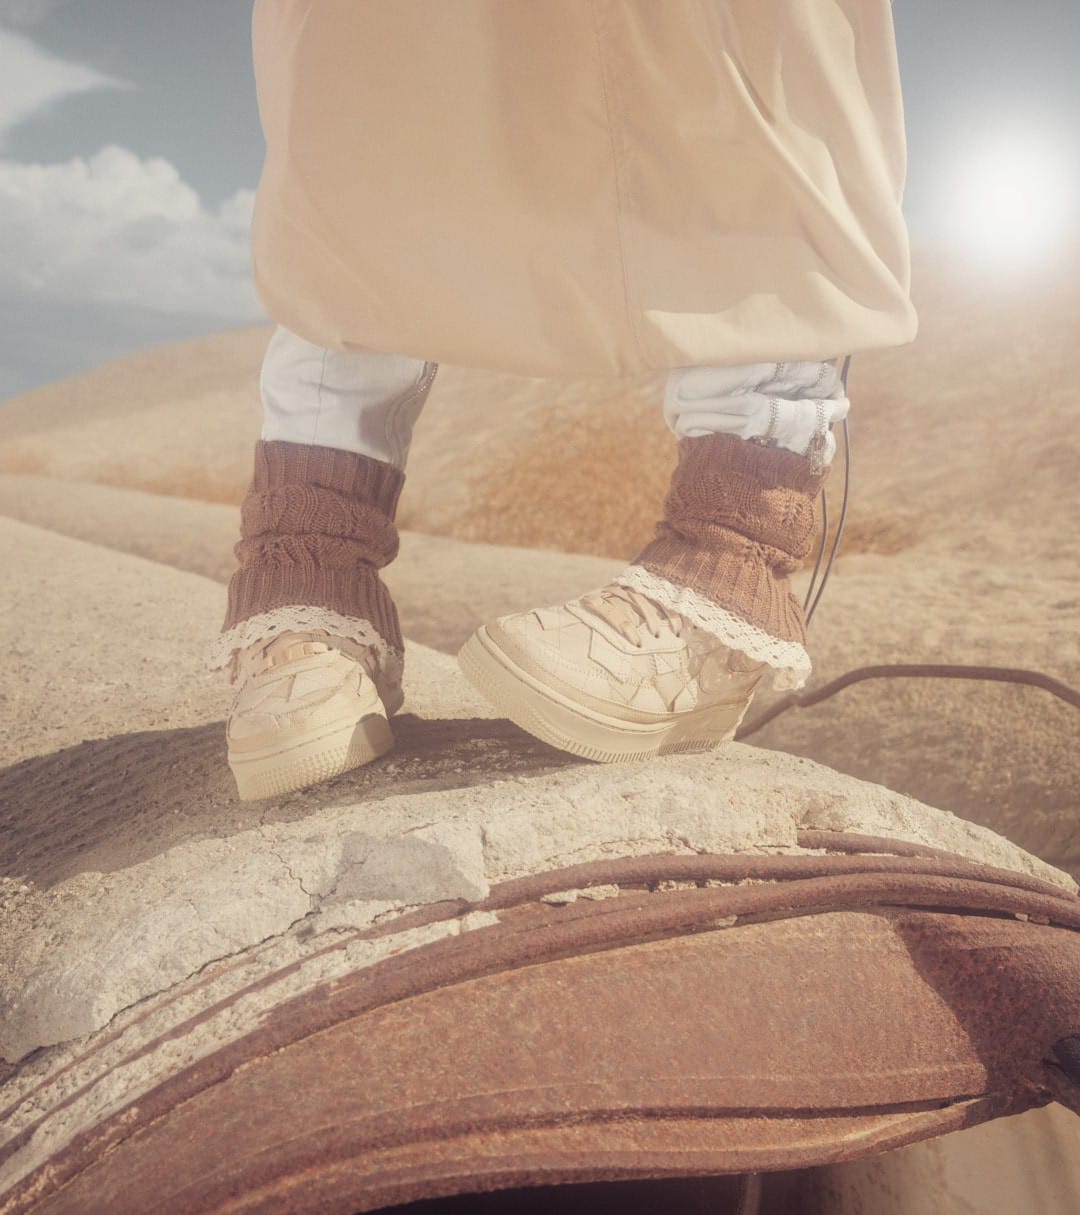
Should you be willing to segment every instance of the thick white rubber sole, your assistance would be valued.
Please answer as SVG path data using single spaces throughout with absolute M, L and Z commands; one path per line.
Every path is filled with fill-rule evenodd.
M 606 716 L 572 701 L 519 667 L 494 641 L 483 626 L 464 644 L 458 655 L 459 665 L 467 680 L 507 718 L 542 741 L 581 757 L 600 762 L 619 762 L 650 758 L 657 755 L 712 750 L 731 740 L 750 703 L 713 706 L 676 715 L 656 723 L 644 724 Z
M 238 755 L 230 751 L 229 760 L 241 800 L 258 800 L 297 791 L 352 770 L 385 754 L 394 746 L 394 740 L 388 722 L 381 713 L 369 713 L 359 721 L 352 718 L 325 728 L 317 737 L 305 738 L 289 747 L 278 746 L 250 754 Z

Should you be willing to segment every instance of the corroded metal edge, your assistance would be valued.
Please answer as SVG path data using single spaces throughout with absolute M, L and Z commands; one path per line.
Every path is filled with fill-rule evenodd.
M 269 1022 L 169 1079 L 105 1122 L 75 1137 L 43 1166 L 9 1191 L 5 1211 L 29 1210 L 131 1134 L 211 1086 L 222 1083 L 241 1065 L 378 1007 L 485 975 L 648 940 L 704 931 L 734 916 L 737 923 L 860 908 L 921 906 L 996 916 L 1015 916 L 1080 929 L 1080 901 L 1039 880 L 949 857 L 726 857 L 670 856 L 588 864 L 501 885 L 483 904 L 441 904 L 400 918 L 360 936 L 376 936 L 482 909 L 501 912 L 505 923 L 377 963 L 366 971 L 316 988 L 275 1008 Z M 550 908 L 524 916 L 513 914 L 553 891 L 614 883 L 625 887 L 642 886 L 604 904 L 579 903 L 560 910 L 557 932 L 542 926 Z M 664 881 L 735 882 L 749 879 L 769 884 L 648 893 L 648 888 Z M 52 1111 L 5 1149 L 10 1156 L 52 1115 Z M 212 1009 L 173 1028 L 169 1037 L 180 1037 Z M 137 1053 L 151 1054 L 163 1039 L 155 1039 Z

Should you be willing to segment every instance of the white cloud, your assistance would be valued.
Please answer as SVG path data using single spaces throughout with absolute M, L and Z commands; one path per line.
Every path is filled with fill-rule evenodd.
M 59 164 L 26 164 L 0 159 L 0 285 L 41 298 L 129 305 L 163 313 L 196 313 L 236 321 L 256 319 L 262 315 L 250 277 L 249 226 L 255 192 L 241 189 L 215 209 L 207 209 L 171 163 L 161 158 L 142 159 L 127 149 L 110 145 L 88 159 L 78 158 Z
M 192 313 L 232 320 L 249 320 L 262 315 L 250 278 L 248 233 L 254 193 L 241 189 L 215 209 L 208 209 L 171 163 L 161 158 L 144 159 L 123 148 L 109 145 L 93 156 L 56 164 L 22 163 L 0 157 L 0 288 L 32 295 L 36 300 L 125 305 L 162 314 Z M 0 149 L 7 133 L 20 123 L 69 97 L 100 89 L 133 87 L 84 65 L 68 62 L 47 52 L 30 39 L 0 25 Z M 43 19 L 64 0 L 0 0 L 0 21 L 30 26 Z
M 131 88 L 130 84 L 103 74 L 87 66 L 66 61 L 51 54 L 23 35 L 0 27 L 0 114 L 0 146 L 11 129 L 28 118 L 73 95 L 104 89 Z

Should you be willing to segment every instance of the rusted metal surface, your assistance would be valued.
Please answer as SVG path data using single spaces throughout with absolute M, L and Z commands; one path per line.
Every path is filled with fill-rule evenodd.
M 1008 889 L 1029 890 L 1059 900 L 1054 905 L 1065 915 L 1080 906 L 1075 898 L 1065 896 L 1059 887 L 1025 874 L 989 867 L 932 847 L 885 838 L 828 831 L 800 831 L 799 844 L 807 848 L 828 848 L 846 854 L 875 853 L 872 857 L 856 855 L 830 856 L 740 854 L 723 856 L 666 854 L 592 862 L 502 883 L 483 902 L 472 904 L 463 901 L 438 903 L 382 922 L 379 926 L 352 934 L 355 939 L 373 939 L 442 921 L 475 910 L 503 911 L 561 890 L 613 884 L 623 889 L 652 889 L 666 881 L 720 882 L 767 881 L 803 881 L 812 877 L 838 877 L 847 874 L 879 874 L 890 873 L 990 881 Z M 314 933 L 308 959 L 346 947 L 338 932 Z M 267 986 L 299 967 L 296 962 L 261 981 Z M 0 1148 L 0 1163 L 18 1149 L 21 1140 L 14 1140 Z M 97 1047 L 114 1039 L 116 1032 L 102 1034 L 94 1041 Z M 235 964 L 226 961 L 210 968 L 215 975 Z M 0 1126 L 13 1112 L 0 1108 Z M 186 1026 L 179 1024 L 171 1037 L 181 1036 Z M 168 1039 L 159 1039 L 143 1051 L 162 1045 Z M 323 937 L 333 942 L 319 948 Z M 205 1010 L 204 1017 L 215 1011 L 212 1005 Z
M 497 887 L 485 905 L 500 922 L 378 963 L 279 1005 L 246 1035 L 174 1075 L 132 1105 L 70 1140 L 6 1197 L 4 1212 L 342 1212 L 465 1190 L 528 1184 L 787 1168 L 846 1159 L 1044 1103 L 1061 1086 L 1049 1060 L 1053 1044 L 1080 1032 L 1080 901 L 1042 883 L 949 857 L 657 857 L 582 866 Z M 545 893 L 597 884 L 620 884 L 620 897 L 554 906 L 539 901 Z M 744 882 L 755 884 L 652 891 L 660 880 Z M 444 904 L 411 917 L 418 923 L 458 915 L 462 905 Z
M 904 873 L 980 880 L 1060 898 L 1064 893 L 1061 887 L 1036 877 L 975 862 L 937 848 L 879 837 L 824 831 L 799 831 L 798 844 L 806 849 L 833 849 L 845 855 L 742 854 L 723 856 L 709 854 L 654 856 L 585 863 L 552 873 L 543 873 L 501 884 L 480 907 L 493 910 L 562 889 L 606 884 L 652 886 L 664 881 L 780 881 L 863 873 Z

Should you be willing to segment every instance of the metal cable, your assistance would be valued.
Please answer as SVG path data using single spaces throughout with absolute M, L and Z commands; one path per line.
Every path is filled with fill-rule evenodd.
M 839 547 L 847 516 L 849 503 L 850 477 L 851 462 L 850 457 L 850 439 L 847 418 L 841 422 L 844 435 L 844 482 L 840 516 L 828 559 L 822 576 L 821 583 L 806 614 L 806 623 L 808 627 L 815 613 L 829 579 Z M 823 509 L 823 525 L 827 530 L 827 516 Z
M 832 697 L 842 690 L 857 683 L 879 678 L 937 678 L 979 680 L 1034 686 L 1049 692 L 1074 708 L 1080 709 L 1080 691 L 1042 673 L 1025 669 L 956 664 L 884 664 L 856 668 L 812 691 L 791 694 L 783 698 L 748 724 L 740 728 L 735 735 L 736 742 L 751 736 L 790 709 L 810 707 Z
M 809 625 L 809 618 L 808 611 L 815 591 L 827 544 L 828 530 L 828 505 L 826 493 L 823 488 L 821 497 L 822 530 L 815 563 L 803 602 L 803 610 L 807 626 Z
M 809 627 L 828 582 L 840 544 L 848 512 L 851 477 L 851 447 L 848 421 L 845 417 L 841 424 L 844 438 L 844 477 L 841 508 L 837 529 L 822 576 L 820 587 L 816 587 L 821 558 L 825 548 L 829 530 L 827 496 L 823 486 L 821 495 L 822 517 L 822 538 L 817 559 L 804 602 L 805 624 Z M 845 357 L 840 374 L 840 380 L 846 397 L 851 355 Z

